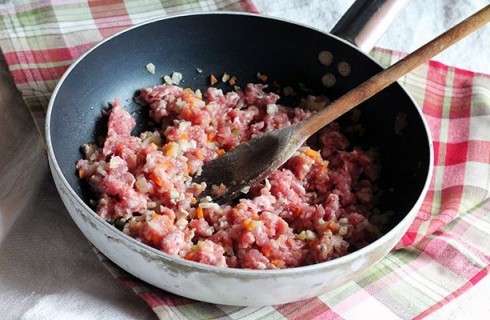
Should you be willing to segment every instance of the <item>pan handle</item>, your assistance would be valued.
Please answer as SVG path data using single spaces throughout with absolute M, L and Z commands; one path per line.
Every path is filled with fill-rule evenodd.
M 352 6 L 347 11 L 333 28 L 330 32 L 352 43 L 358 47 L 364 52 L 369 52 L 398 15 L 406 6 L 410 0 L 356 0 Z

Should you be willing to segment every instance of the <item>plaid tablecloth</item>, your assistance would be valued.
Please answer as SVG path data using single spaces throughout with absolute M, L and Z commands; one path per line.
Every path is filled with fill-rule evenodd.
M 428 194 L 415 221 L 395 249 L 359 279 L 313 299 L 284 305 L 246 308 L 207 304 L 176 296 L 145 284 L 123 272 L 98 253 L 103 263 L 121 283 L 131 288 L 150 305 L 160 319 L 259 319 L 303 319 L 364 318 L 375 314 L 377 318 L 394 319 L 423 318 L 467 291 L 487 275 L 490 269 L 490 133 L 490 76 L 466 71 L 431 61 L 402 78 L 399 82 L 415 97 L 427 120 L 434 140 L 435 168 Z M 41 128 L 45 112 L 51 93 L 62 74 L 74 59 L 102 39 L 128 26 L 154 18 L 179 12 L 219 10 L 234 10 L 257 11 L 252 1 L 225 0 L 131 1 L 106 0 L 83 2 L 76 0 L 54 1 L 27 1 L 0 2 L 0 46 L 17 85 Z M 403 53 L 377 48 L 371 53 L 374 59 L 386 67 L 401 58 Z

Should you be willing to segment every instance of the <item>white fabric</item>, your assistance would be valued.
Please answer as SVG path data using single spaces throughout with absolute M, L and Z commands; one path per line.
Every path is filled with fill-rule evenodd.
M 21 132 L 34 132 L 32 123 L 25 113 L 8 115 L 0 108 L 0 122 L 18 124 L 22 130 L 14 130 L 10 127 L 2 131 L 0 126 L 0 258 L 0 319 L 155 319 L 156 317 L 145 303 L 131 291 L 117 283 L 98 261 L 89 244 L 71 220 L 59 199 L 48 172 L 44 152 L 38 137 Z M 377 45 L 384 47 L 409 52 L 486 4 L 488 0 L 433 0 L 413 0 Z M 353 1 L 328 0 L 254 0 L 262 14 L 280 17 L 314 26 L 323 30 L 329 30 Z M 484 31 L 466 40 L 436 58 L 447 64 L 482 72 L 490 73 L 490 30 L 487 26 Z M 430 316 L 431 319 L 485 319 L 490 313 L 490 305 L 487 301 L 490 294 L 490 280 L 487 276 L 474 288 Z M 0 99 L 0 107 L 9 103 Z M 366 306 L 367 310 L 376 306 Z

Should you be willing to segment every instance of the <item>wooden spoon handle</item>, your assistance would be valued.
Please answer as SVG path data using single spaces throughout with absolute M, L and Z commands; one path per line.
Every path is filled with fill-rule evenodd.
M 401 77 L 432 58 L 434 56 L 481 27 L 490 21 L 490 5 L 487 6 L 415 51 L 393 65 L 377 74 L 360 85 L 333 102 L 324 109 L 318 112 L 300 124 L 298 128 L 297 134 L 300 135 L 303 141 L 326 125 L 382 90 L 394 82 Z

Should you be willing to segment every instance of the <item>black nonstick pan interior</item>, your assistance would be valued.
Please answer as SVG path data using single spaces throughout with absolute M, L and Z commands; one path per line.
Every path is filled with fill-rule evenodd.
M 275 89 L 273 82 L 282 86 L 293 86 L 301 94 L 300 85 L 312 90 L 312 94 L 325 94 L 331 98 L 339 96 L 381 70 L 380 66 L 353 46 L 331 35 L 302 26 L 274 19 L 242 14 L 221 14 L 217 13 L 181 16 L 152 22 L 124 32 L 99 45 L 77 62 L 63 79 L 52 101 L 50 132 L 52 146 L 59 165 L 67 181 L 79 196 L 88 202 L 87 191 L 76 175 L 75 163 L 81 157 L 80 148 L 82 144 L 96 140 L 102 133 L 100 123 L 103 111 L 116 97 L 131 112 L 137 115 L 142 107 L 134 102 L 133 97 L 140 88 L 162 84 L 161 77 L 177 71 L 183 74 L 181 86 L 204 90 L 209 84 L 209 76 L 213 74 L 220 78 L 224 71 L 237 78 L 237 85 L 242 86 L 249 82 L 257 82 L 257 72 L 267 75 L 271 90 Z M 421 193 L 429 173 L 430 145 L 428 134 L 420 113 L 412 100 L 398 84 L 394 84 L 380 94 L 360 106 L 361 114 L 359 122 L 364 129 L 364 135 L 354 134 L 348 137 L 355 144 L 368 148 L 373 147 L 380 154 L 381 170 L 381 187 L 384 191 L 380 204 L 382 209 L 395 211 L 390 225 L 396 225 L 414 205 Z M 321 66 L 317 56 L 323 49 L 332 52 L 334 59 L 330 67 Z M 340 61 L 348 61 L 352 70 L 351 75 L 344 77 L 339 75 L 336 69 Z M 321 79 L 327 71 L 336 75 L 336 85 L 330 88 L 323 87 Z M 395 120 L 399 115 L 406 116 L 407 125 L 400 135 L 395 133 Z M 351 125 L 351 116 L 347 114 L 339 120 L 344 129 Z M 156 74 L 149 73 L 144 66 L 151 62 L 156 66 Z M 232 86 L 221 84 L 223 90 L 231 90 Z

